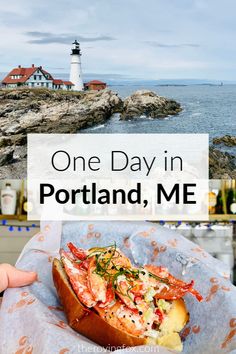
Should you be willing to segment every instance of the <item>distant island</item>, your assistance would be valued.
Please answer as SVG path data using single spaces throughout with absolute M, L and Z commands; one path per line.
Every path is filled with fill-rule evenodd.
M 89 82 L 95 78 L 101 81 L 105 82 L 110 86 L 126 86 L 124 85 L 133 86 L 138 86 L 142 85 L 149 86 L 188 86 L 199 85 L 216 86 L 220 86 L 223 81 L 223 85 L 235 85 L 236 81 L 224 80 L 191 79 L 152 79 L 130 78 L 126 76 L 112 73 L 111 74 L 91 73 L 84 73 L 84 78 L 85 82 Z M 51 74 L 55 77 L 60 77 L 63 81 L 67 81 L 70 77 L 70 73 L 58 73 L 56 72 Z M 0 72 L 0 80 L 1 82 L 8 72 Z

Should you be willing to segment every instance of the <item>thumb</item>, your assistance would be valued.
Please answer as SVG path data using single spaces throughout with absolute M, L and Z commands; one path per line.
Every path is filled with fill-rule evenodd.
M 19 287 L 31 284 L 32 283 L 36 280 L 37 280 L 37 274 L 34 272 L 32 272 L 20 270 L 8 264 L 4 264 L 0 265 L 0 290 L 2 286 L 4 288 L 1 290 L 5 290 L 8 287 Z M 3 284 L 1 284 L 1 280 L 3 280 Z

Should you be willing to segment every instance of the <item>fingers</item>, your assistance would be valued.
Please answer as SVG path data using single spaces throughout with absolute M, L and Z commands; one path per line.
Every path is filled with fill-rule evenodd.
M 5 290 L 8 287 L 12 288 L 13 287 L 19 287 L 28 285 L 32 283 L 36 280 L 37 280 L 37 274 L 34 272 L 30 272 L 17 269 L 14 267 L 8 264 L 1 264 L 0 267 L 0 292 Z
M 4 291 L 8 286 L 8 278 L 6 270 L 4 266 L 5 265 L 0 265 L 0 292 Z

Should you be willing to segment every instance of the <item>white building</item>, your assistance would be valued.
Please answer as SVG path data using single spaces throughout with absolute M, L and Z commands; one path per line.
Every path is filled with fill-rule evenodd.
M 73 82 L 68 81 L 64 81 L 59 79 L 54 79 L 52 75 L 48 72 L 42 68 L 42 66 L 37 67 L 33 65 L 29 68 L 24 68 L 19 65 L 18 67 L 13 69 L 2 81 L 2 86 L 8 88 L 14 88 L 24 86 L 32 88 L 36 87 L 37 88 L 41 87 L 58 90 L 72 90 L 74 86 Z
M 84 90 L 84 86 L 82 77 L 81 60 L 81 55 L 80 44 L 79 44 L 76 39 L 74 43 L 73 42 L 73 47 L 71 53 L 71 60 L 70 77 L 70 81 L 73 82 L 74 85 L 73 90 L 77 91 L 81 91 Z
M 40 66 L 38 67 L 32 64 L 32 66 L 27 68 L 19 66 L 15 68 L 3 79 L 2 83 L 2 87 L 10 88 L 14 88 L 22 86 L 26 86 L 32 88 L 38 88 L 42 87 L 56 90 L 69 90 L 80 91 L 84 90 L 84 86 L 82 77 L 81 60 L 81 54 L 80 45 L 76 39 L 72 46 L 71 56 L 70 81 L 66 81 L 59 79 L 54 79 L 52 75 Z

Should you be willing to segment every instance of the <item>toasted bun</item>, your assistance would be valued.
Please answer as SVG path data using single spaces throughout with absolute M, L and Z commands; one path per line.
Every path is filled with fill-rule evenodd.
M 154 342 L 145 338 L 140 338 L 132 335 L 113 327 L 92 310 L 87 308 L 79 301 L 70 284 L 61 262 L 57 259 L 54 259 L 52 271 L 54 283 L 60 300 L 67 318 L 69 326 L 76 331 L 102 346 L 114 350 L 118 348 L 128 347 L 151 344 L 156 344 L 180 351 L 182 350 L 182 344 L 178 333 L 185 325 L 188 320 L 188 316 L 183 299 L 175 300 L 166 320 L 163 321 L 162 326 L 163 326 L 162 331 L 163 335 Z

